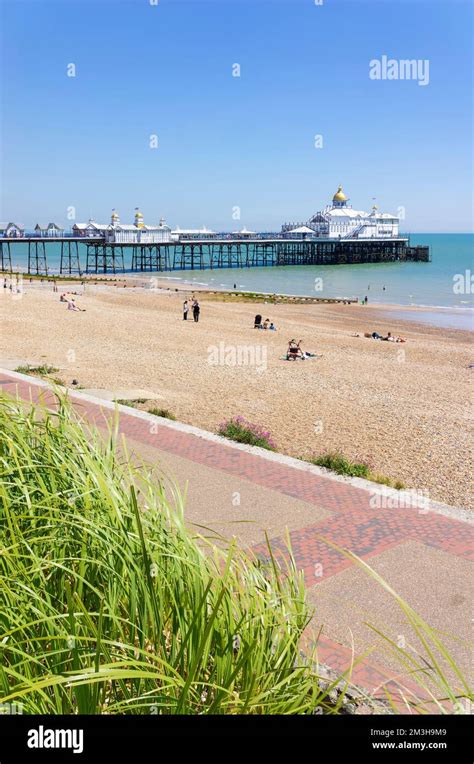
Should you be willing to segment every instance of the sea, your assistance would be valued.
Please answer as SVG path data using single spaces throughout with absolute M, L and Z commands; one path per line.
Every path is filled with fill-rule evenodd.
M 369 303 L 396 306 L 397 318 L 413 320 L 415 316 L 409 308 L 416 306 L 424 309 L 416 313 L 416 320 L 444 327 L 474 330 L 474 233 L 438 234 L 410 234 L 410 244 L 430 245 L 431 262 L 393 262 L 372 264 L 238 268 L 213 270 L 160 272 L 160 278 L 169 282 L 170 289 L 184 284 L 207 287 L 211 289 L 234 289 L 245 291 L 334 298 L 368 298 Z M 27 263 L 27 246 L 15 244 L 12 248 L 12 265 L 24 270 Z M 53 273 L 59 269 L 60 243 L 48 245 L 48 266 Z M 81 264 L 85 265 L 85 245 L 80 245 Z

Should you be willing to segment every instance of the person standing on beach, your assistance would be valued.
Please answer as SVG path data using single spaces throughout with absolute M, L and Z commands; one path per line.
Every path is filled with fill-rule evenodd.
M 198 322 L 199 321 L 200 307 L 199 302 L 196 300 L 193 304 L 193 312 L 194 322 Z
M 186 299 L 183 304 L 183 320 L 187 320 L 187 317 L 189 309 L 188 301 Z

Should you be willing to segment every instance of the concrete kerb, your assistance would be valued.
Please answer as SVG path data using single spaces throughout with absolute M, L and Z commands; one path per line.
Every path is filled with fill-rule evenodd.
M 83 393 L 72 388 L 65 388 L 69 397 L 91 403 L 104 409 L 115 410 L 152 424 L 158 423 L 162 426 L 212 442 L 225 447 L 234 449 L 295 469 L 363 490 L 369 493 L 371 497 L 379 496 L 387 501 L 391 500 L 396 508 L 403 491 L 387 487 L 362 478 L 341 476 L 329 470 L 299 459 L 267 450 L 259 447 L 241 444 L 197 427 L 161 417 L 117 403 Z M 474 524 L 474 517 L 468 510 L 448 505 L 428 499 L 422 509 L 416 502 L 412 506 L 408 496 L 407 503 L 403 505 L 403 509 L 409 509 L 426 514 L 430 511 L 456 520 Z M 54 391 L 60 389 L 52 383 L 40 378 L 1 368 L 0 373 L 26 383 Z

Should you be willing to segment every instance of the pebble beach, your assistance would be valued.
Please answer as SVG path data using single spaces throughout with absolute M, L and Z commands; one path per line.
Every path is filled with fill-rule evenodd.
M 470 397 L 472 335 L 466 331 L 434 327 L 417 322 L 415 310 L 411 321 L 402 320 L 376 306 L 332 304 L 291 304 L 234 300 L 229 296 L 195 292 L 201 304 L 200 322 L 182 321 L 182 300 L 192 298 L 192 291 L 131 287 L 125 288 L 121 284 L 92 286 L 69 286 L 79 293 L 74 299 L 85 312 L 69 311 L 58 295 L 67 288 L 60 284 L 56 293 L 50 284 L 26 284 L 21 295 L 4 294 L 0 304 L 1 318 L 0 361 L 3 368 L 47 364 L 59 369 L 54 375 L 69 386 L 76 379 L 79 388 L 109 391 L 140 390 L 151 404 L 170 410 L 178 420 L 213 431 L 228 417 L 239 415 L 268 429 L 281 452 L 308 460 L 327 451 L 339 451 L 352 461 L 366 461 L 373 472 L 403 482 L 407 488 L 426 491 L 432 499 L 463 508 L 472 508 L 472 416 Z M 292 337 L 319 357 L 295 362 L 281 360 Z M 376 341 L 364 337 L 364 333 L 375 331 L 406 336 L 406 344 Z M 276 332 L 253 329 L 254 316 L 258 313 L 276 323 Z

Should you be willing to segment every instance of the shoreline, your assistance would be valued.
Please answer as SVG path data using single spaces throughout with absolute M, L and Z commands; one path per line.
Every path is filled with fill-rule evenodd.
M 231 297 L 236 302 L 281 302 L 290 301 L 296 304 L 344 304 L 356 305 L 367 311 L 374 310 L 388 314 L 386 318 L 400 321 L 418 323 L 422 325 L 466 332 L 474 332 L 474 307 L 370 302 L 365 306 L 355 298 L 345 297 L 316 297 L 312 295 L 267 292 L 254 290 L 234 289 L 217 286 L 210 288 L 207 284 L 193 282 L 177 277 L 150 276 L 145 278 L 142 274 L 83 274 L 83 276 L 31 276 L 31 286 L 38 286 L 45 289 L 56 280 L 57 285 L 71 283 L 77 286 L 83 284 L 104 288 L 129 288 L 147 292 L 151 291 L 186 296 L 196 293 L 211 299 Z M 454 319 L 451 323 L 429 317 L 448 317 L 452 315 Z M 24 279 L 29 281 L 30 277 L 20 273 Z M 404 314 L 418 314 L 416 318 Z

